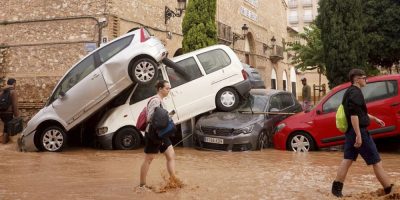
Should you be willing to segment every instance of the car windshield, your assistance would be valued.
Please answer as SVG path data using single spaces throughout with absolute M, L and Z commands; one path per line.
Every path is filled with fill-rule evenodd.
M 252 112 L 250 111 L 257 112 L 264 112 L 266 105 L 268 101 L 267 96 L 259 95 L 250 95 L 244 103 L 237 109 L 235 110 L 238 112 Z

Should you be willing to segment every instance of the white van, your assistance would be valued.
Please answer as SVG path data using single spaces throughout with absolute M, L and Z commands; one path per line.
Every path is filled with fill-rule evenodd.
M 173 117 L 174 122 L 178 124 L 202 113 L 216 109 L 223 111 L 231 111 L 239 106 L 240 98 L 245 96 L 249 92 L 251 87 L 240 61 L 236 55 L 228 46 L 222 45 L 216 45 L 198 50 L 173 58 L 171 62 L 163 62 L 168 65 L 176 63 L 179 68 L 162 65 L 159 70 L 162 75 L 158 78 L 169 81 L 171 85 L 170 95 L 163 100 L 168 111 L 175 110 L 176 114 Z M 156 94 L 156 90 L 154 86 L 136 84 L 125 104 L 109 110 L 98 123 L 96 133 L 103 148 L 108 149 L 134 149 L 140 146 L 143 135 L 135 126 L 138 117 L 143 108 L 146 106 L 149 99 Z M 183 73 L 178 73 L 179 69 L 182 69 Z

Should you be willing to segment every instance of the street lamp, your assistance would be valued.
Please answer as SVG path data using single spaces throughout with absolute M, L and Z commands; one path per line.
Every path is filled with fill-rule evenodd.
M 242 28 L 241 26 L 242 31 L 242 35 L 241 35 L 234 33 L 233 34 L 233 48 L 235 43 L 238 40 L 243 40 L 245 39 L 248 32 L 249 26 L 248 28 L 247 24 L 243 24 Z
M 175 8 L 175 12 L 169 8 L 170 7 L 165 6 L 165 11 L 164 15 L 165 19 L 165 24 L 167 24 L 167 21 L 172 17 L 181 17 L 183 13 L 183 12 L 186 8 L 186 0 L 177 0 L 178 4 L 178 8 Z
M 270 46 L 267 44 L 263 43 L 263 49 L 264 53 L 269 49 L 273 49 L 276 43 L 276 40 L 274 36 L 269 40 L 271 41 L 271 45 Z

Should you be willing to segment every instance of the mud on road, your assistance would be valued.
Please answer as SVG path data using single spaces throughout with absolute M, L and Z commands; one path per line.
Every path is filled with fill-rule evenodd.
M 183 188 L 175 189 L 168 188 L 162 192 L 156 192 L 166 188 L 166 178 L 165 160 L 163 155 L 158 155 L 151 165 L 148 177 L 148 184 L 153 187 L 153 191 L 136 190 L 139 183 L 139 169 L 144 156 L 142 149 L 131 151 L 109 151 L 86 148 L 69 148 L 60 153 L 35 152 L 29 153 L 23 153 L 15 151 L 15 143 L 0 146 L 0 199 L 27 199 L 31 200 L 54 199 L 172 199 L 335 199 L 330 193 L 331 182 L 334 178 L 337 168 L 342 158 L 342 152 L 320 152 L 298 153 L 268 149 L 256 152 L 219 152 L 203 151 L 187 148 L 176 148 L 176 163 L 178 176 L 183 182 Z M 367 167 L 361 158 L 350 169 L 343 194 L 352 199 L 374 199 L 386 197 L 378 197 L 380 186 L 374 175 L 371 167 Z M 400 173 L 400 154 L 382 153 L 383 164 L 392 179 L 399 181 Z

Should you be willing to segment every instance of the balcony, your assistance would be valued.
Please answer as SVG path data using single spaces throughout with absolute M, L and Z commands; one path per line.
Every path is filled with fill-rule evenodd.
M 312 0 L 302 0 L 302 3 L 303 7 L 312 7 L 313 3 L 312 4 Z
M 297 0 L 289 0 L 288 3 L 288 7 L 291 8 L 297 8 L 298 5 Z
M 270 59 L 272 63 L 277 63 L 278 61 L 283 59 L 284 58 L 283 56 L 284 48 L 282 46 L 274 45 L 271 51 Z
M 218 29 L 218 36 L 219 44 L 224 44 L 229 46 L 232 42 L 232 34 L 231 27 L 223 23 L 218 21 L 217 25 Z
M 300 21 L 299 20 L 297 15 L 291 15 L 293 16 L 289 16 L 288 19 L 290 24 L 296 24 Z

